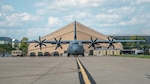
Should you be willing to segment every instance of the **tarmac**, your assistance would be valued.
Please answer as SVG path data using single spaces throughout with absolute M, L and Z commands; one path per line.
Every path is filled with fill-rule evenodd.
M 140 58 L 125 57 L 105 56 L 88 56 L 86 57 L 76 57 L 78 58 L 72 57 L 0 57 L 0 84 L 82 84 L 80 80 L 79 73 L 82 72 L 78 66 L 77 59 L 79 59 L 79 60 L 84 67 L 83 68 L 87 70 L 93 79 L 97 84 L 149 84 L 150 82 L 150 59 Z

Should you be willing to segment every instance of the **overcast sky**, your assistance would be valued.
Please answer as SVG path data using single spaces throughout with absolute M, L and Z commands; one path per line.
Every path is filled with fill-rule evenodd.
M 0 0 L 0 36 L 5 36 L 13 38 L 20 39 L 23 37 L 27 36 L 30 40 L 37 39 L 39 35 L 40 36 L 44 36 L 52 32 L 61 28 L 70 23 L 74 22 L 75 20 L 91 28 L 104 34 L 111 35 L 125 34 L 136 35 L 150 34 L 150 0 Z

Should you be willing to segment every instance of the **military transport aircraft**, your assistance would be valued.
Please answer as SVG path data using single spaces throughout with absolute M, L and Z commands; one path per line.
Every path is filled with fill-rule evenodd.
M 115 48 L 115 45 L 114 47 L 113 43 L 124 42 L 145 42 L 145 40 L 116 40 L 113 38 L 108 37 L 108 40 L 98 40 L 98 39 L 97 37 L 94 41 L 92 37 L 91 36 L 91 40 L 77 40 L 76 29 L 76 22 L 75 20 L 74 27 L 74 40 L 70 40 L 69 42 L 69 40 L 65 40 L 61 41 L 62 38 L 60 37 L 58 41 L 55 37 L 53 41 L 45 40 L 47 39 L 41 40 L 41 38 L 39 35 L 39 40 L 37 41 L 38 40 L 31 41 L 27 41 L 27 43 L 37 43 L 37 45 L 35 45 L 35 47 L 39 46 L 41 50 L 43 45 L 46 46 L 46 42 L 48 45 L 48 43 L 52 44 L 56 44 L 56 46 L 55 50 L 60 47 L 62 49 L 61 43 L 62 44 L 70 44 L 68 45 L 67 54 L 68 52 L 67 56 L 69 57 L 71 55 L 77 55 L 75 56 L 82 55 L 84 58 L 84 50 L 85 52 L 83 45 L 84 44 L 91 44 L 89 47 L 89 48 L 92 47 L 95 49 L 95 44 L 102 43 L 107 43 L 109 44 L 108 48 L 112 47 Z

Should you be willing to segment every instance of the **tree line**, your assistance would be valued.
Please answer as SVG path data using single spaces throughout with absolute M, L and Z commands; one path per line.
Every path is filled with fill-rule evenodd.
M 124 49 L 133 49 L 134 48 L 144 50 L 145 54 L 149 54 L 149 52 L 150 44 L 146 44 L 145 42 L 139 42 L 141 43 L 137 42 L 125 42 L 123 43 L 122 44 Z M 146 38 L 142 37 L 144 36 L 140 36 L 134 35 L 136 36 L 132 36 L 128 39 L 124 39 L 124 38 L 121 40 L 145 40 L 146 42 Z

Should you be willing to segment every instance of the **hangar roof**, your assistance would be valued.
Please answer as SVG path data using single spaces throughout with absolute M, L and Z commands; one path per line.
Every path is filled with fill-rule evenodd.
M 83 38 L 82 40 L 86 39 L 87 40 L 88 39 L 89 41 L 90 37 L 97 38 L 103 40 L 107 40 L 107 36 L 101 33 L 86 26 L 78 22 L 76 22 L 77 34 L 77 39 L 79 40 L 82 38 L 80 37 L 84 37 L 79 35 L 79 33 L 81 33 L 85 34 L 89 36 L 89 38 Z M 75 32 L 74 31 L 74 22 L 71 23 L 65 26 L 58 30 L 56 30 L 56 31 L 49 34 L 43 37 L 44 38 L 48 38 L 50 36 L 54 36 L 55 38 L 63 36 L 65 33 L 65 35 L 71 33 Z M 73 36 L 68 36 L 72 39 L 75 37 Z M 48 39 L 52 39 L 54 38 L 50 38 Z

